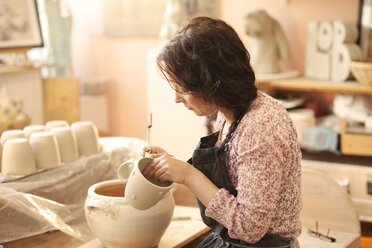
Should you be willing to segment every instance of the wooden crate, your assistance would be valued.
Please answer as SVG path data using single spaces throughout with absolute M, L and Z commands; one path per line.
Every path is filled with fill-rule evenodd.
M 47 78 L 43 80 L 43 95 L 44 117 L 44 123 L 53 120 L 66 120 L 70 124 L 74 122 L 79 121 L 79 98 L 80 94 L 79 89 L 79 79 L 75 78 Z
M 341 153 L 347 155 L 372 156 L 372 135 L 366 134 L 343 133 L 341 136 Z

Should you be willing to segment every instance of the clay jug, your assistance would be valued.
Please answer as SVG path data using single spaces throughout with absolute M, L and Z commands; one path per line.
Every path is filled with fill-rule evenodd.
M 145 210 L 153 206 L 169 192 L 173 188 L 173 183 L 169 182 L 160 182 L 155 180 L 154 178 L 148 179 L 141 173 L 146 167 L 154 159 L 147 157 L 143 157 L 142 159 L 136 160 L 131 159 L 122 164 L 118 169 L 117 172 L 119 179 L 127 180 L 127 184 L 125 189 L 125 193 L 127 200 L 131 206 L 137 209 L 141 210 Z M 130 171 L 130 174 L 128 178 L 128 171 Z

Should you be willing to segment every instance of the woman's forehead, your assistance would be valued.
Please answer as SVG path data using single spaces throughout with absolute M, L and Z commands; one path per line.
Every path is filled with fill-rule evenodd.
M 173 88 L 177 90 L 182 90 L 183 88 L 183 87 L 179 85 L 179 84 L 174 81 L 176 80 L 171 79 L 167 81 L 169 82 L 169 83 L 172 87 Z

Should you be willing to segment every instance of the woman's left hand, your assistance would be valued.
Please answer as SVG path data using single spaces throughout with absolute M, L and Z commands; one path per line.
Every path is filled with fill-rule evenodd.
M 163 182 L 168 181 L 177 183 L 184 184 L 188 178 L 190 170 L 192 166 L 188 163 L 181 160 L 177 159 L 171 155 L 167 154 L 152 154 L 153 161 L 144 169 L 143 174 L 148 179 L 153 177 L 157 180 Z

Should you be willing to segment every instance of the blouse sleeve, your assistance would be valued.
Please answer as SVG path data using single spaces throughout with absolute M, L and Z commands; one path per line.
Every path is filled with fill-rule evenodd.
M 249 243 L 254 243 L 260 240 L 268 230 L 270 226 L 271 220 L 277 211 L 276 204 L 279 195 L 283 162 L 282 161 L 280 149 L 278 142 L 280 139 L 268 124 L 258 127 L 262 130 L 254 130 L 243 127 L 242 132 L 238 135 L 236 164 L 238 180 L 236 187 L 238 193 L 236 197 L 232 195 L 224 188 L 219 189 L 208 205 L 206 211 L 206 215 L 216 220 L 227 228 L 231 238 L 240 239 L 244 240 Z

